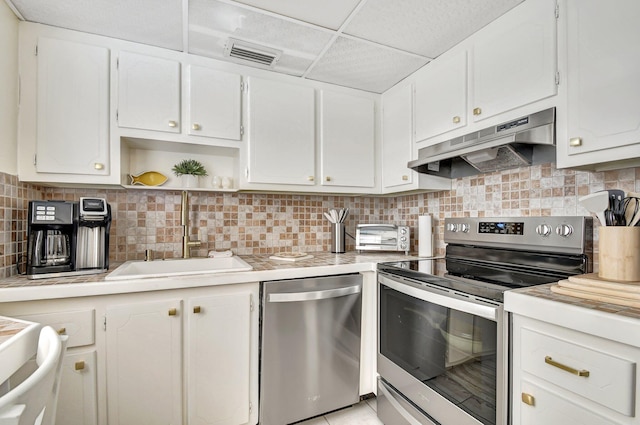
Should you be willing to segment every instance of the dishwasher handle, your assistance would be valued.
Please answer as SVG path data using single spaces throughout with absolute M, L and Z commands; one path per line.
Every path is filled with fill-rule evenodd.
M 267 302 L 292 302 L 313 301 L 325 299 L 336 298 L 361 293 L 361 285 L 357 285 L 353 286 L 339 288 L 326 290 L 290 293 L 276 293 L 268 294 Z

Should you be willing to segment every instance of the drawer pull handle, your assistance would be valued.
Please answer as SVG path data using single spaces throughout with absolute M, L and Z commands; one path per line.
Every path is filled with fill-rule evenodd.
M 570 138 L 569 143 L 570 146 L 573 147 L 578 147 L 582 146 L 582 139 L 579 137 L 575 138 Z
M 66 329 L 67 328 L 63 327 L 59 329 L 58 328 L 57 333 L 60 335 L 65 335 L 66 333 Z
M 194 313 L 196 314 L 201 313 L 201 306 L 194 306 L 193 310 L 193 314 Z
M 75 366 L 75 370 L 84 370 L 85 366 L 85 362 L 83 361 L 79 361 L 77 362 L 76 362 L 74 366 Z
M 461 120 L 460 116 L 456 116 L 452 118 L 454 119 L 452 120 L 454 124 L 457 124 L 461 122 Z
M 553 360 L 551 356 L 545 356 L 545 363 L 575 375 L 582 377 L 589 377 L 590 373 L 588 370 L 578 370 L 557 362 Z
M 533 395 L 526 393 L 522 392 L 521 397 L 522 402 L 530 406 L 535 406 L 535 399 Z
M 171 316 L 176 316 L 177 314 L 177 310 L 176 308 L 172 308 L 168 310 L 168 315 Z
M 474 116 L 478 116 L 482 114 L 482 112 L 481 108 L 478 107 L 473 109 L 473 114 Z

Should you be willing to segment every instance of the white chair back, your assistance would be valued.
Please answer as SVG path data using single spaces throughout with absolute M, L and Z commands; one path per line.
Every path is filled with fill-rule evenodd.
M 36 357 L 37 369 L 15 387 L 11 389 L 0 398 L 0 425 L 54 425 L 55 414 L 62 362 L 66 345 L 66 337 L 62 338 L 49 326 L 44 326 L 40 333 Z

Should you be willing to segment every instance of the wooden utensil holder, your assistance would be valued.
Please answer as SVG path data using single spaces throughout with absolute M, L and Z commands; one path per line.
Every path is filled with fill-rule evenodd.
M 635 226 L 631 227 L 627 226 L 604 226 L 599 228 L 599 270 L 598 274 L 600 278 L 614 281 L 627 282 L 635 282 L 640 281 L 640 227 Z

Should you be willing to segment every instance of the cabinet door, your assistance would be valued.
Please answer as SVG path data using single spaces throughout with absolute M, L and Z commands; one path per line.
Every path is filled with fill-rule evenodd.
M 626 146 L 630 148 L 614 155 L 612 151 L 597 153 L 591 162 L 620 160 L 640 156 L 640 45 L 635 41 L 640 40 L 640 26 L 637 21 L 640 16 L 640 2 L 633 0 L 619 0 L 614 6 L 593 0 L 571 0 L 566 2 L 566 23 L 568 99 L 567 103 L 568 139 L 557 141 L 569 155 L 574 155 Z
M 123 127 L 178 133 L 180 132 L 180 63 L 176 61 L 142 55 L 129 52 L 121 52 L 118 61 L 118 126 Z
M 194 425 L 241 425 L 249 422 L 250 397 L 250 344 L 252 331 L 251 326 L 251 295 L 248 291 L 243 293 L 201 297 L 189 300 L 187 310 L 188 317 L 187 338 L 187 387 L 188 423 Z
M 556 94 L 557 90 L 555 79 L 557 69 L 555 0 L 539 0 L 532 2 L 524 2 L 479 32 L 473 46 L 471 64 L 470 105 L 475 122 Z
M 315 99 L 314 88 L 255 78 L 249 80 L 249 105 L 248 109 L 249 129 L 248 151 L 249 160 L 248 183 L 260 183 L 314 185 L 315 175 Z
M 61 380 L 56 419 L 56 423 L 68 425 L 97 425 L 97 387 L 96 352 L 93 350 L 85 352 L 68 352 L 63 360 Z
M 240 129 L 241 123 L 241 76 L 204 67 L 191 65 L 189 68 L 188 81 L 189 98 L 188 107 L 189 120 L 188 125 L 188 133 L 192 135 L 237 140 L 241 139 Z
M 40 173 L 56 173 L 108 175 L 110 171 L 109 162 L 109 78 L 110 54 L 109 49 L 78 43 L 42 37 L 38 40 L 37 75 L 37 113 L 36 170 Z
M 112 307 L 107 310 L 106 317 L 107 411 L 109 424 L 113 425 L 182 423 L 182 379 L 181 305 L 181 300 L 145 302 Z
M 382 186 L 386 188 L 413 184 L 413 171 L 406 166 L 412 156 L 412 86 L 408 84 L 398 89 L 384 93 L 383 97 L 382 128 L 383 135 L 382 146 Z
M 335 92 L 323 91 L 321 95 L 321 164 L 322 186 L 373 187 L 375 184 L 375 170 L 374 109 L 375 105 L 373 100 Z
M 467 126 L 467 51 L 463 50 L 448 57 L 436 60 L 428 64 L 416 74 L 415 87 L 415 140 L 420 141 L 453 130 Z

